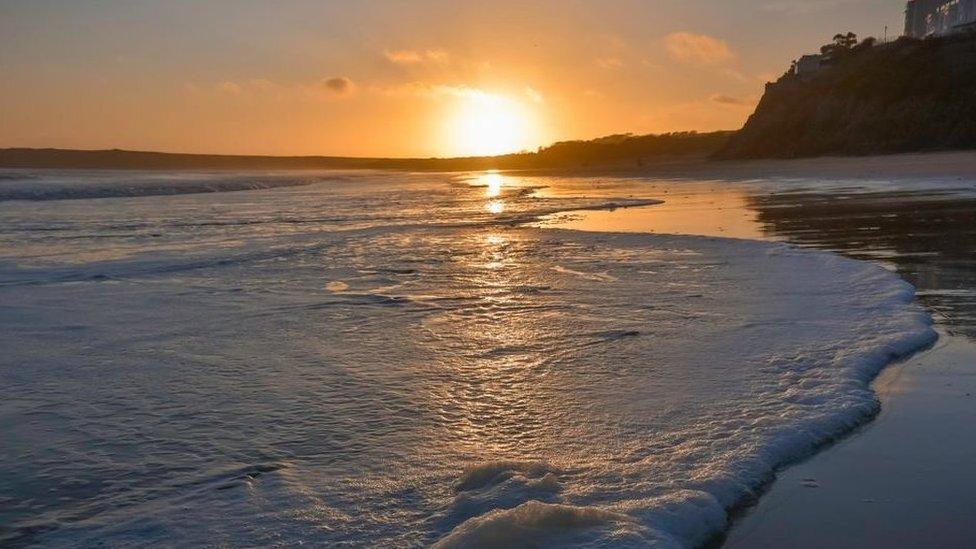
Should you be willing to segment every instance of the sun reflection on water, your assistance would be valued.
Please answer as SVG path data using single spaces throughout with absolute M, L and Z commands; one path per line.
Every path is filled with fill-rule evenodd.
M 490 234 L 485 237 L 485 242 L 490 245 L 495 246 L 503 245 L 508 243 L 508 239 L 504 236 L 500 234 Z
M 502 214 L 505 210 L 505 205 L 504 201 L 500 200 L 494 200 L 489 202 L 486 206 L 487 211 L 493 214 Z
M 471 185 L 484 189 L 485 196 L 488 200 L 484 208 L 490 213 L 497 215 L 503 213 L 506 208 L 504 200 L 502 199 L 505 188 L 505 177 L 496 171 L 489 171 L 478 176 L 471 181 Z
M 485 252 L 489 255 L 490 259 L 484 263 L 484 267 L 491 270 L 498 269 L 504 267 L 509 259 L 506 254 L 505 249 L 510 240 L 501 234 L 493 233 L 485 236 L 484 241 L 487 246 Z
M 464 293 L 470 300 L 463 309 L 446 311 L 424 323 L 440 337 L 453 343 L 466 351 L 451 363 L 454 383 L 444 387 L 445 395 L 430 401 L 441 407 L 440 416 L 450 419 L 444 426 L 444 444 L 469 460 L 518 459 L 541 460 L 539 447 L 547 447 L 545 415 L 547 411 L 564 409 L 561 403 L 552 401 L 544 394 L 547 386 L 539 380 L 546 373 L 542 366 L 551 357 L 538 351 L 541 341 L 549 341 L 562 324 L 544 322 L 547 296 L 533 291 L 548 272 L 544 263 L 536 260 L 533 243 L 522 238 L 519 233 L 497 228 L 472 233 L 460 247 L 470 252 L 457 257 Z
M 485 185 L 486 191 L 486 196 L 489 198 L 495 198 L 501 195 L 502 189 L 504 185 L 504 177 L 497 173 L 489 173 L 481 177 Z

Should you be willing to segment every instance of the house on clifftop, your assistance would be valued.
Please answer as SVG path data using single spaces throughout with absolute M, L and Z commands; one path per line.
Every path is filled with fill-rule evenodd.
M 795 71 L 797 75 L 804 76 L 815 74 L 825 67 L 826 56 L 822 54 L 815 54 L 811 55 L 804 55 L 795 61 Z

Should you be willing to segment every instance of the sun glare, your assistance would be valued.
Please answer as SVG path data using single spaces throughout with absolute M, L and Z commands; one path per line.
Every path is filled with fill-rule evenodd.
M 490 213 L 495 214 L 502 214 L 505 210 L 505 203 L 500 200 L 494 200 L 489 202 L 486 206 L 486 210 Z
M 490 156 L 531 149 L 537 146 L 537 133 L 532 115 L 524 106 L 510 98 L 477 90 L 471 90 L 458 97 L 455 109 L 448 117 L 446 132 L 448 153 L 454 156 Z
M 504 184 L 504 180 L 502 176 L 496 172 L 490 172 L 479 178 L 484 184 L 486 191 L 486 196 L 489 198 L 496 198 L 501 195 Z

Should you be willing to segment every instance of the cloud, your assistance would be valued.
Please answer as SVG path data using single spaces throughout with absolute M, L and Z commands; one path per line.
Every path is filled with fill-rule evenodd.
M 665 37 L 665 46 L 672 59 L 681 62 L 704 64 L 716 64 L 731 60 L 736 56 L 725 41 L 705 35 L 686 32 L 676 32 Z
M 621 59 L 614 57 L 607 57 L 605 58 L 601 58 L 596 61 L 597 65 L 602 68 L 607 69 L 618 69 L 623 67 L 624 63 Z
M 404 50 L 390 50 L 384 51 L 383 55 L 389 62 L 400 65 L 413 65 L 426 63 L 445 64 L 450 61 L 450 56 L 446 51 L 438 49 L 430 49 L 422 51 L 418 50 Z
M 334 77 L 323 80 L 322 84 L 327 91 L 342 96 L 349 95 L 355 91 L 355 85 L 352 80 L 346 77 Z
M 271 98 L 281 100 L 332 100 L 353 95 L 358 90 L 356 85 L 349 77 L 339 76 L 304 82 L 283 83 L 264 79 L 252 79 L 238 82 L 230 81 L 224 81 L 203 86 L 190 82 L 184 84 L 184 89 L 188 94 L 212 93 L 216 95 L 255 98 Z
M 384 57 L 389 61 L 396 64 L 411 64 L 423 62 L 423 56 L 418 52 L 410 50 L 397 50 L 393 51 L 384 51 Z
M 710 97 L 711 101 L 718 104 L 739 107 L 752 107 L 757 103 L 754 97 L 739 97 L 723 94 L 715 94 Z
M 721 71 L 723 75 L 733 80 L 743 83 L 751 82 L 754 80 L 737 69 L 727 68 Z
M 526 86 L 524 91 L 526 96 L 534 103 L 544 103 L 544 98 L 540 92 L 530 86 Z
M 415 81 L 391 86 L 380 86 L 369 88 L 372 92 L 388 96 L 410 96 L 431 99 L 456 98 L 479 101 L 494 101 L 498 96 L 492 93 L 467 85 L 456 85 L 434 84 Z
M 450 58 L 449 54 L 445 51 L 441 50 L 426 50 L 425 55 L 426 59 L 433 62 L 443 64 L 449 62 Z
M 242 86 L 234 82 L 229 81 L 225 81 L 220 83 L 216 85 L 216 90 L 221 93 L 229 95 L 241 95 L 244 91 Z

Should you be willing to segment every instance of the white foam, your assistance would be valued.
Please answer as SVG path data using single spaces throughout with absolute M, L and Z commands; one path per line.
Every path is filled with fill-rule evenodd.
M 466 522 L 433 546 L 439 549 L 473 549 L 503 547 L 536 547 L 551 546 L 555 543 L 565 544 L 582 542 L 579 536 L 581 530 L 601 529 L 603 536 L 622 545 L 628 542 L 646 544 L 647 540 L 639 535 L 641 528 L 631 516 L 607 511 L 598 508 L 551 504 L 530 501 L 511 509 L 494 511 Z
M 23 172 L 10 172 L 0 179 L 0 201 L 19 200 L 39 201 L 156 196 L 260 190 L 305 185 L 315 182 L 321 178 L 269 173 L 227 173 L 200 172 L 195 174 L 183 172 L 177 177 L 172 177 L 169 172 L 149 172 L 108 170 L 104 171 L 53 170 Z
M 743 270 L 738 283 L 769 297 L 769 301 L 736 301 L 729 311 L 708 302 L 696 315 L 715 318 L 719 326 L 704 325 L 698 344 L 710 346 L 723 324 L 732 328 L 716 347 L 731 356 L 701 354 L 688 345 L 671 352 L 667 361 L 686 365 L 681 368 L 702 368 L 694 361 L 705 356 L 716 362 L 715 380 L 753 379 L 740 389 L 715 385 L 713 399 L 735 401 L 740 390 L 742 401 L 718 413 L 709 412 L 704 404 L 685 403 L 686 412 L 658 425 L 665 430 L 690 419 L 687 432 L 669 438 L 674 442 L 616 471 L 596 473 L 606 466 L 591 461 L 585 466 L 595 469 L 578 490 L 568 481 L 562 481 L 560 494 L 546 501 L 555 505 L 587 502 L 584 513 L 608 513 L 630 517 L 646 528 L 640 542 L 688 547 L 700 545 L 723 530 L 727 522 L 727 510 L 756 495 L 755 490 L 768 480 L 777 467 L 807 455 L 822 444 L 849 431 L 877 412 L 877 404 L 868 384 L 885 364 L 931 343 L 935 337 L 928 315 L 912 303 L 914 289 L 895 275 L 872 264 L 849 260 L 827 253 L 798 250 L 785 245 L 729 240 L 614 235 L 586 236 L 588 242 L 599 242 L 613 257 L 599 263 L 626 264 L 642 275 L 649 259 L 623 252 L 630 246 L 653 243 L 655 250 L 673 250 L 671 272 L 687 270 L 673 264 L 704 254 L 712 264 Z M 535 529 L 534 520 L 546 525 L 549 508 L 487 492 L 496 509 L 460 524 L 443 540 L 476 546 L 560 534 Z M 595 488 L 588 483 L 605 475 L 630 475 L 641 488 L 633 487 L 634 496 L 621 496 L 630 490 L 617 479 L 614 496 L 579 496 Z M 515 475 L 526 466 L 499 462 L 471 469 L 461 479 Z M 710 300 L 722 294 L 707 287 L 710 275 L 677 284 L 673 275 L 664 283 L 676 293 L 698 288 L 696 295 Z M 709 379 L 689 374 L 684 380 L 675 377 L 673 394 L 696 392 L 695 386 Z M 637 385 L 611 406 L 648 406 Z M 597 529 L 589 534 L 607 544 L 609 539 L 600 525 L 580 521 L 572 529 Z M 729 313 L 750 317 L 755 311 L 766 320 L 729 324 Z M 580 279 L 578 268 L 555 267 L 556 272 Z M 617 285 L 633 284 L 634 279 L 615 273 Z M 662 494 L 644 499 L 636 495 L 643 491 Z M 584 543 L 567 537 L 557 544 Z M 649 376 L 644 382 L 652 384 L 659 380 Z M 683 334 L 691 341 L 697 332 Z M 729 292 L 744 290 L 730 285 Z M 646 360 L 660 360 L 649 353 Z

